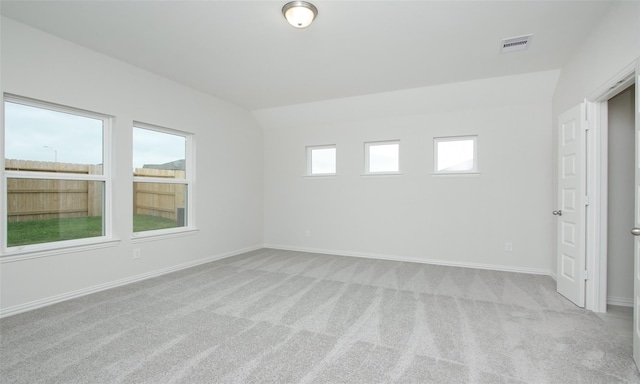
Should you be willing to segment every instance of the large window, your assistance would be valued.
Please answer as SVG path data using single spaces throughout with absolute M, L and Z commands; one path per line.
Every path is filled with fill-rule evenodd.
M 477 152 L 477 136 L 462 136 L 460 137 L 446 137 L 434 138 L 434 168 L 435 173 L 445 174 L 462 173 L 474 173 L 478 172 Z
M 365 143 L 365 174 L 388 174 L 399 173 L 400 169 L 399 153 L 400 153 L 400 141 L 384 141 L 382 142 L 369 142 Z
M 4 95 L 4 183 L 6 187 L 3 199 L 5 214 L 3 218 L 3 251 L 14 250 L 25 251 L 91 243 L 100 238 L 110 237 L 109 218 L 109 179 L 108 164 L 105 157 L 110 118 L 99 114 L 13 96 Z
M 307 147 L 307 175 L 311 176 L 330 175 L 335 175 L 337 170 L 336 165 L 336 145 L 325 145 L 323 146 L 313 146 Z
M 160 234 L 180 231 L 193 226 L 193 204 L 191 183 L 193 178 L 192 145 L 192 135 L 181 132 L 140 123 L 134 123 L 133 132 L 133 231 L 136 236 L 147 234 Z

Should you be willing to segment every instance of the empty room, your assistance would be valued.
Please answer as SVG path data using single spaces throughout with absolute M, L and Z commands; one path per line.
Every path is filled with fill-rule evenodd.
M 640 1 L 30 1 L 0 1 L 1 172 L 0 185 L 0 383 L 640 383 L 640 157 L 638 83 L 640 72 Z

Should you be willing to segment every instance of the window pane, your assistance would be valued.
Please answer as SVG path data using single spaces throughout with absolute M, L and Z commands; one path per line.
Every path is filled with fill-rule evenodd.
M 152 169 L 174 171 L 183 171 L 180 178 L 184 178 L 186 151 L 186 137 L 137 127 L 133 127 L 133 167 L 135 176 L 163 176 L 156 174 L 148 174 L 144 171 L 138 171 L 142 169 Z M 174 172 L 166 176 L 169 177 L 179 177 Z
M 134 211 L 133 224 L 133 232 L 139 232 L 153 230 L 179 227 L 183 227 L 187 225 L 187 184 L 182 184 L 133 182 L 133 207 Z
M 395 143 L 391 144 L 369 145 L 369 172 L 399 172 L 399 143 Z
M 102 174 L 103 150 L 103 120 L 5 101 L 5 169 L 10 170 L 59 172 L 72 173 L 97 173 Z
M 323 148 L 319 149 L 311 149 L 311 174 L 331 174 L 336 173 L 336 148 Z
M 104 181 L 35 179 L 7 178 L 7 247 L 103 236 L 104 232 L 103 215 L 104 199 Z
M 474 169 L 474 140 L 470 139 L 461 140 L 441 141 L 437 142 L 437 171 L 469 171 Z

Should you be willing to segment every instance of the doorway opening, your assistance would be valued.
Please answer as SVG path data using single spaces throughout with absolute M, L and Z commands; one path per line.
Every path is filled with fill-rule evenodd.
M 634 225 L 633 208 L 635 203 L 634 194 L 635 121 L 635 85 L 631 85 L 607 101 L 608 115 L 608 161 L 607 172 L 608 176 L 607 203 L 607 305 L 633 307 L 633 272 L 634 268 L 633 251 L 634 238 L 628 232 Z
M 633 225 L 633 216 L 635 196 L 634 174 L 629 175 L 628 169 L 634 169 L 635 160 L 635 111 L 639 102 L 635 98 L 636 63 L 634 62 L 620 72 L 586 99 L 587 118 L 590 131 L 587 149 L 587 183 L 586 188 L 589 201 L 587 208 L 586 235 L 586 266 L 589 271 L 589 278 L 586 282 L 585 308 L 596 312 L 607 313 L 607 303 L 618 306 L 633 306 L 633 238 L 629 232 Z M 626 130 L 626 120 L 630 120 L 630 132 Z M 625 149 L 618 149 L 622 140 L 628 140 L 622 144 Z M 628 222 L 627 217 L 630 213 L 632 222 Z M 627 253 L 631 243 L 631 254 Z M 621 169 L 620 162 L 626 162 Z M 631 110 L 627 109 L 631 101 Z M 631 204 L 628 200 L 631 195 Z

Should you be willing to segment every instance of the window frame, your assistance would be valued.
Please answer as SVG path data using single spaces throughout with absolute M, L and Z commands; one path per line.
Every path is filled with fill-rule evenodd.
M 450 175 L 479 174 L 478 161 L 478 135 L 463 135 L 461 136 L 442 136 L 433 138 L 433 175 Z M 471 170 L 438 170 L 438 145 L 440 142 L 463 141 L 467 141 L 472 139 L 473 145 L 473 166 Z
M 21 255 L 38 253 L 37 257 L 60 253 L 66 249 L 72 248 L 93 249 L 102 245 L 108 246 L 114 243 L 112 222 L 113 218 L 112 185 L 111 167 L 112 161 L 111 153 L 113 116 L 26 97 L 4 93 L 2 101 L 2 133 L 0 143 L 1 154 L 0 159 L 2 190 L 1 196 L 3 213 L 0 223 L 0 234 L 2 238 L 2 246 L 0 250 L 0 258 L 6 261 L 8 256 L 17 256 L 22 259 Z M 6 170 L 5 153 L 5 137 L 6 133 L 5 120 L 5 106 L 6 102 L 94 119 L 102 121 L 102 174 L 83 174 L 71 173 Z M 8 198 L 8 179 L 64 180 L 81 181 L 95 181 L 104 183 L 103 199 L 102 203 L 103 207 L 103 235 L 94 237 L 13 246 L 7 247 L 8 233 Z
M 314 177 L 332 176 L 336 176 L 338 168 L 337 153 L 337 145 L 333 144 L 328 144 L 324 145 L 318 145 L 306 146 L 306 171 L 305 176 Z M 313 150 L 320 150 L 322 149 L 335 149 L 335 171 L 331 173 L 312 173 L 312 154 Z
M 371 141 L 364 143 L 364 176 L 383 175 L 401 175 L 401 142 L 400 138 L 395 140 Z M 373 146 L 388 145 L 393 144 L 398 144 L 398 171 L 370 171 L 370 147 Z
M 185 196 L 187 202 L 185 211 L 186 221 L 184 226 L 135 232 L 132 226 L 131 239 L 136 240 L 145 241 L 145 239 L 151 239 L 159 237 L 173 237 L 177 235 L 188 234 L 197 231 L 195 211 L 194 207 L 195 203 L 195 141 L 193 133 L 141 122 L 135 120 L 132 125 L 132 139 L 134 128 L 144 129 L 166 134 L 185 137 L 185 179 L 171 179 L 158 177 L 138 176 L 132 176 L 131 188 L 133 189 L 135 183 L 145 183 L 178 184 L 185 185 L 187 190 Z M 131 222 L 133 225 L 133 216 L 134 212 L 132 210 L 131 215 Z M 133 158 L 133 145 L 132 147 L 132 160 Z

